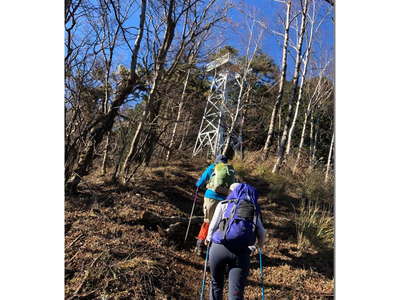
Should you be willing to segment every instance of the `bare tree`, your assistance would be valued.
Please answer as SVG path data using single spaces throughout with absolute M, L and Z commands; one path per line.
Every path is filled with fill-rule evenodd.
M 273 135 L 274 131 L 275 121 L 278 110 L 280 113 L 282 99 L 283 97 L 284 85 L 286 76 L 287 66 L 287 56 L 289 37 L 289 33 L 290 25 L 293 19 L 290 18 L 291 12 L 292 0 L 282 2 L 286 4 L 286 14 L 284 34 L 283 33 L 284 39 L 282 51 L 281 74 L 279 84 L 279 89 L 277 97 L 275 101 L 270 120 L 267 137 L 263 150 L 263 157 L 264 161 L 266 159 L 269 153 Z
M 210 18 L 210 15 L 216 0 L 212 0 L 203 8 L 194 9 L 193 14 L 193 18 L 187 18 L 185 24 L 189 23 L 189 29 L 186 35 L 183 35 L 178 48 L 177 54 L 172 61 L 171 66 L 165 73 L 166 76 L 172 74 L 175 70 L 184 52 L 187 47 L 193 47 L 195 39 L 199 38 L 203 33 L 208 31 L 217 23 L 224 19 L 226 15 L 226 8 L 224 6 L 220 12 Z M 153 105 L 150 105 L 148 117 L 148 122 L 150 123 L 149 136 L 145 145 L 145 162 L 147 165 L 150 161 L 156 144 L 160 135 L 157 134 L 158 125 L 157 120 L 161 104 L 160 98 L 158 101 L 154 101 Z M 152 89 L 149 94 L 149 103 L 151 103 L 155 95 L 157 86 L 163 78 L 163 70 L 164 64 L 161 69 L 155 72 L 154 79 L 152 86 Z M 183 6 L 180 13 L 175 18 L 175 25 L 186 11 L 193 7 L 197 8 L 195 4 L 200 4 L 201 0 L 195 0 Z M 158 57 L 163 57 L 163 53 L 162 51 Z
M 190 75 L 191 69 L 198 55 L 202 45 L 206 40 L 209 34 L 211 27 L 200 34 L 197 41 L 192 40 L 193 46 L 190 50 L 190 54 L 188 60 L 186 75 L 182 92 L 178 106 L 178 110 L 176 118 L 172 132 L 166 156 L 167 162 L 170 158 L 171 151 L 174 144 L 178 125 L 181 119 L 182 112 L 188 83 Z M 184 29 L 182 33 L 182 39 L 183 41 L 186 34 L 186 29 L 187 31 L 189 12 L 188 14 L 188 10 L 185 17 L 185 25 Z M 204 18 L 207 14 L 203 14 Z M 180 48 L 183 49 L 183 47 Z
M 160 81 L 161 71 L 163 70 L 168 50 L 172 42 L 175 32 L 176 20 L 172 19 L 175 12 L 175 8 L 176 2 L 173 0 L 161 4 L 164 11 L 164 14 L 161 20 L 165 20 L 165 26 L 162 44 L 154 58 L 154 66 L 153 77 L 151 81 L 151 88 L 142 114 L 142 118 L 138 125 L 134 136 L 130 143 L 128 154 L 123 158 L 121 164 L 117 168 L 114 178 L 121 182 L 123 185 L 125 182 L 125 170 L 129 159 L 136 149 L 142 130 L 144 124 L 148 115 L 151 114 L 150 112 L 155 110 L 154 106 L 156 105 L 153 100 L 155 92 L 158 87 L 159 79 Z M 157 25 L 157 27 L 161 27 L 161 25 Z
M 311 112 L 310 125 L 310 141 L 309 158 L 310 156 L 309 165 L 309 170 L 310 170 L 315 166 L 316 162 L 316 154 L 317 144 L 319 136 L 319 128 L 320 130 L 319 123 L 319 118 L 315 118 L 314 115 L 315 115 L 319 116 L 317 114 L 318 109 L 314 109 L 316 110 Z
M 299 77 L 299 73 L 301 64 L 301 58 L 303 42 L 305 33 L 307 13 L 309 4 L 309 0 L 301 0 L 301 23 L 299 33 L 298 35 L 297 52 L 294 73 L 292 81 L 292 88 L 291 95 L 288 102 L 288 109 L 287 114 L 285 120 L 283 132 L 278 151 L 278 156 L 272 171 L 273 174 L 280 168 L 282 161 L 284 157 L 287 141 L 288 135 L 288 130 L 289 124 L 292 118 L 293 102 L 297 95 L 297 91 Z
M 302 100 L 305 77 L 307 76 L 309 61 L 313 43 L 314 36 L 318 33 L 320 27 L 328 16 L 329 16 L 331 12 L 329 9 L 326 14 L 320 18 L 317 24 L 315 24 L 317 20 L 316 17 L 316 13 L 318 9 L 316 5 L 316 1 L 312 1 L 312 8 L 311 12 L 308 16 L 308 23 L 310 24 L 308 32 L 309 32 L 308 37 L 308 45 L 304 55 L 303 62 L 303 67 L 299 89 L 294 116 L 292 122 L 289 132 L 288 136 L 288 140 L 286 148 L 286 154 L 287 156 L 290 152 L 292 135 L 295 128 L 296 123 L 300 104 Z M 323 67 L 324 71 L 329 64 L 329 62 Z
M 91 27 L 98 37 L 100 41 L 100 50 L 104 63 L 104 83 L 103 81 L 104 89 L 104 96 L 102 105 L 102 109 L 104 116 L 110 111 L 110 95 L 112 91 L 112 86 L 110 86 L 110 77 L 111 69 L 113 64 L 114 52 L 121 28 L 116 20 L 111 17 L 111 3 L 105 0 L 100 0 L 99 15 L 100 18 L 94 18 L 89 20 Z M 110 131 L 108 131 L 106 136 L 101 167 L 101 169 L 104 176 L 106 173 L 106 169 L 110 136 Z
M 297 99 L 296 106 L 292 122 L 289 131 L 288 135 L 288 139 L 286 147 L 286 156 L 290 153 L 292 135 L 296 124 L 299 108 L 302 99 L 302 95 L 305 78 L 307 74 L 308 68 L 308 64 L 313 42 L 314 32 L 315 17 L 316 12 L 315 1 L 313 1 L 312 12 L 307 16 L 309 25 L 308 45 L 306 50 L 304 56 L 305 57 L 301 56 L 302 62 L 302 71 L 299 88 Z M 318 25 L 315 30 L 318 30 Z M 322 23 L 320 21 L 319 25 Z M 297 52 L 297 47 L 296 50 Z
M 65 0 L 65 8 L 64 6 L 65 12 L 64 18 L 66 36 L 67 35 L 65 44 L 66 50 L 65 61 L 66 71 L 71 67 L 69 61 L 74 51 L 73 35 L 73 31 L 77 24 L 77 18 L 76 14 L 82 3 L 82 0 Z
M 141 4 L 140 23 L 138 33 L 131 54 L 131 59 L 130 76 L 119 85 L 109 111 L 107 114 L 101 115 L 95 119 L 93 123 L 86 129 L 84 136 L 88 136 L 86 144 L 83 150 L 81 151 L 77 165 L 67 182 L 66 189 L 69 192 L 75 192 L 78 184 L 80 183 L 82 176 L 85 176 L 93 160 L 94 151 L 101 143 L 105 134 L 112 128 L 115 118 L 121 106 L 129 95 L 138 87 L 138 80 L 136 72 L 137 61 L 144 30 L 144 25 L 147 0 L 142 0 Z M 111 1 L 115 15 L 120 27 L 122 27 L 120 20 L 119 8 L 117 9 L 113 1 Z
M 255 12 L 247 15 L 247 20 L 248 38 L 245 56 L 244 56 L 239 76 L 239 78 L 235 78 L 239 88 L 238 95 L 235 100 L 236 104 L 232 112 L 228 106 L 224 107 L 228 113 L 230 120 L 226 133 L 225 142 L 222 154 L 226 155 L 232 138 L 233 133 L 236 127 L 237 121 L 240 114 L 243 111 L 245 103 L 244 99 L 248 98 L 251 86 L 247 81 L 250 73 L 252 72 L 251 66 L 262 39 L 266 26 L 262 21 L 257 18 Z
M 178 150 L 182 150 L 184 145 L 190 129 L 192 124 L 192 111 L 189 111 L 189 113 L 184 122 L 184 126 L 183 130 L 184 132 L 182 136 L 181 140 L 179 144 Z
M 329 178 L 329 172 L 331 168 L 331 161 L 333 149 L 334 143 L 334 132 L 332 135 L 331 141 L 330 148 L 327 161 L 326 168 L 325 177 L 324 182 L 327 183 Z
M 223 19 L 226 14 L 226 8 L 221 9 L 216 15 L 210 15 L 216 0 L 209 1 L 205 7 L 200 5 L 201 1 L 197 0 L 179 3 L 174 0 L 165 2 L 161 3 L 160 7 L 154 6 L 152 11 L 157 18 L 156 20 L 150 14 L 148 25 L 153 27 L 154 36 L 147 37 L 147 45 L 151 45 L 153 60 L 152 67 L 150 71 L 149 90 L 145 100 L 145 104 L 141 119 L 130 142 L 128 155 L 119 166 L 114 178 L 123 184 L 125 181 L 125 172 L 128 161 L 135 155 L 141 152 L 142 162 L 149 164 L 155 147 L 159 139 L 160 135 L 157 131 L 162 98 L 159 92 L 159 88 L 166 79 L 175 71 L 185 52 L 193 52 L 194 48 L 198 47 L 195 41 L 212 28 L 217 23 Z M 174 39 L 176 26 L 183 19 L 183 33 L 174 50 L 170 57 L 168 66 L 166 66 L 167 55 L 168 55 Z M 162 10 L 162 17 L 155 14 Z M 138 149 L 141 138 L 144 141 Z M 163 33 L 162 38 L 158 35 L 159 31 Z M 143 136 L 144 129 L 146 129 L 146 135 Z
M 309 91 L 306 91 L 308 99 L 307 109 L 304 112 L 304 117 L 298 150 L 296 159 L 295 163 L 293 167 L 293 172 L 296 172 L 297 167 L 301 157 L 305 137 L 306 129 L 309 117 L 311 118 L 310 127 L 310 139 L 311 143 L 310 147 L 310 154 L 312 154 L 312 143 L 315 139 L 314 130 L 314 111 L 317 110 L 320 105 L 329 99 L 333 91 L 333 87 L 331 83 L 327 80 L 326 75 L 326 70 L 330 63 L 330 60 L 326 64 L 319 68 L 317 77 L 309 81 L 306 88 Z
M 242 112 L 241 111 L 241 116 L 239 126 L 239 131 L 240 147 L 239 151 L 240 155 L 240 159 L 243 160 L 244 158 L 243 144 L 244 142 L 243 138 L 243 134 L 245 122 L 246 119 L 249 106 L 249 94 L 251 93 L 247 93 L 246 98 L 243 104 L 244 108 Z
M 83 0 L 66 2 L 65 13 L 65 29 L 66 33 L 65 44 L 65 179 L 69 179 L 78 160 L 79 153 L 84 145 L 84 141 L 83 134 L 88 125 L 97 117 L 96 101 L 99 94 L 97 90 L 92 85 L 94 80 L 92 74 L 95 72 L 97 60 L 97 53 L 91 50 L 99 43 L 99 37 L 90 33 L 80 34 L 76 34 L 82 31 L 81 20 L 85 20 L 88 10 L 93 10 L 94 8 Z
M 170 158 L 171 150 L 174 144 L 175 140 L 176 133 L 178 125 L 178 122 L 180 122 L 180 120 L 183 108 L 184 101 L 186 93 L 186 90 L 188 83 L 191 69 L 189 68 L 187 71 L 186 77 L 184 83 L 183 89 L 178 106 L 178 110 L 176 120 L 173 128 L 171 137 L 169 145 L 166 156 L 166 158 L 167 162 Z

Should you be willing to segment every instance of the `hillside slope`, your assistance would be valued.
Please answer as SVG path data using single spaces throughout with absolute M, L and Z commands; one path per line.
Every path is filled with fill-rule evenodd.
M 79 194 L 65 197 L 65 299 L 197 299 L 200 291 L 204 261 L 201 257 L 196 256 L 192 251 L 200 224 L 202 193 L 193 215 L 200 217 L 194 219 L 187 242 L 183 243 L 188 218 L 193 201 L 194 183 L 207 163 L 199 164 L 185 161 L 171 163 L 167 166 L 151 167 L 135 179 L 135 186 L 122 188 L 112 184 L 107 184 L 107 178 L 96 176 L 84 179 L 80 186 Z M 279 200 L 270 199 L 268 183 L 262 180 L 244 176 L 245 181 L 256 186 L 260 194 L 259 202 L 268 234 L 267 242 L 263 249 L 264 279 L 266 299 L 333 299 L 333 254 L 308 249 L 301 252 L 297 249 L 293 216 L 296 198 L 288 196 Z M 254 255 L 252 259 L 249 281 L 245 294 L 245 299 L 261 299 L 260 279 L 258 255 Z

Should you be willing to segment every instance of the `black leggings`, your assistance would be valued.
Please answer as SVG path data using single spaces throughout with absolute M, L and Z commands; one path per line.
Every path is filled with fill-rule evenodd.
M 250 263 L 250 250 L 247 248 L 243 251 L 239 253 L 234 253 L 221 244 L 212 243 L 209 255 L 209 263 L 211 274 L 211 279 L 210 300 L 223 300 L 224 276 L 226 267 L 228 267 L 229 273 L 229 300 L 236 300 L 243 299 L 245 285 L 247 276 L 248 276 Z

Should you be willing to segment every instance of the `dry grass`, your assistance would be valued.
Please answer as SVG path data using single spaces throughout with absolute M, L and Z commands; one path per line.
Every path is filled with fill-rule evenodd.
M 304 160 L 300 162 L 299 167 L 295 173 L 292 172 L 295 161 L 295 156 L 289 156 L 286 161 L 284 167 L 280 170 L 278 175 L 271 172 L 276 158 L 271 155 L 268 160 L 262 163 L 260 153 L 246 153 L 244 161 L 234 160 L 233 164 L 240 177 L 245 178 L 255 178 L 268 185 L 268 197 L 272 202 L 281 203 L 288 199 L 290 203 L 294 208 L 294 218 L 296 229 L 296 237 L 300 250 L 310 247 L 317 250 L 326 249 L 332 249 L 334 241 L 334 220 L 332 212 L 334 205 L 334 182 L 332 178 L 325 184 L 324 179 L 325 175 L 323 166 L 309 169 L 307 164 Z
M 272 173 L 273 166 L 275 162 L 275 158 L 272 154 L 266 161 L 261 161 L 261 154 L 257 152 L 250 153 L 246 151 L 244 160 L 235 159 L 232 163 L 238 175 L 239 179 L 248 178 L 257 178 L 268 183 L 270 189 L 269 194 L 270 198 L 277 199 L 285 195 L 294 194 L 299 198 L 322 203 L 333 205 L 334 197 L 334 176 L 329 177 L 328 183 L 324 183 L 325 174 L 325 170 L 323 166 L 308 169 L 303 162 L 294 174 L 292 170 L 295 163 L 295 156 L 290 156 L 286 159 L 284 167 L 277 173 Z
M 317 202 L 308 202 L 307 204 L 302 200 L 299 210 L 296 214 L 295 220 L 297 237 L 298 247 L 302 250 L 308 247 L 312 247 L 318 250 L 325 249 L 332 249 L 334 244 L 334 220 L 329 209 L 321 209 Z
M 329 181 L 328 183 L 324 183 L 324 172 L 319 169 L 315 169 L 311 171 L 306 175 L 301 177 L 303 179 L 298 183 L 296 192 L 299 194 L 300 198 L 307 199 L 314 202 L 327 204 L 328 205 L 333 205 L 334 197 L 334 181 Z
M 65 238 L 65 269 L 65 299 L 197 299 L 201 283 L 204 260 L 191 252 L 199 228 L 192 225 L 189 242 L 182 246 L 177 245 L 184 237 L 172 240 L 167 237 L 164 231 L 168 224 L 159 223 L 160 227 L 141 222 L 142 211 L 147 211 L 164 217 L 189 216 L 191 208 L 193 184 L 208 164 L 181 160 L 158 166 L 149 167 L 135 179 L 134 186 L 122 190 L 119 186 L 108 184 L 101 184 L 99 177 L 87 178 L 87 185 L 81 185 L 80 194 L 66 199 L 65 218 L 66 227 Z M 325 259 L 314 249 L 305 249 L 300 253 L 297 246 L 293 209 L 284 203 L 284 197 L 295 190 L 300 180 L 297 176 L 288 177 L 270 173 L 271 161 L 260 164 L 256 154 L 250 156 L 244 162 L 238 161 L 233 162 L 237 171 L 257 185 L 260 195 L 260 203 L 268 236 L 268 242 L 263 246 L 264 280 L 266 299 L 331 299 L 334 283 L 332 272 L 333 267 L 326 262 L 332 262 L 332 258 Z M 245 299 L 260 299 L 259 272 L 258 256 L 252 258 L 248 287 L 246 287 Z M 201 203 L 196 208 L 195 216 L 201 214 Z M 272 195 L 273 201 L 267 201 Z M 322 236 L 317 231 L 316 236 Z

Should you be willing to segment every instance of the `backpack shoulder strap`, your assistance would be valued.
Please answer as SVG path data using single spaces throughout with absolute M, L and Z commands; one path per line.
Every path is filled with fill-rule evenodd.
M 254 227 L 254 231 L 257 225 L 258 213 L 258 212 L 255 212 L 254 215 L 253 219 Z
M 226 199 L 228 200 L 224 200 L 219 203 L 222 203 L 220 204 L 225 206 L 223 210 L 223 218 L 228 219 L 232 216 L 231 215 L 230 213 L 229 216 L 226 216 L 227 210 L 230 203 L 237 204 L 237 199 Z M 232 209 L 231 214 L 233 210 L 234 212 L 234 209 Z

